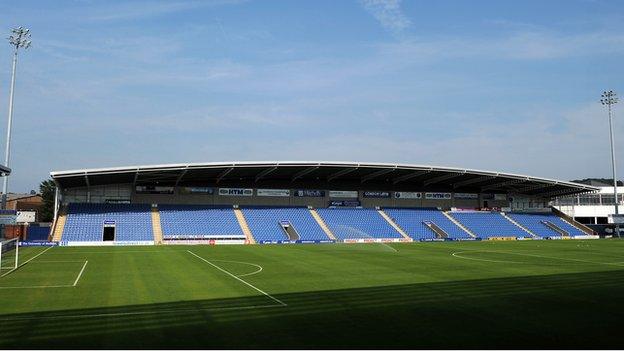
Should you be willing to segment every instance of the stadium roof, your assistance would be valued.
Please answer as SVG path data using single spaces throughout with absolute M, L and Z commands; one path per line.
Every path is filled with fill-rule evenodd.
M 594 186 L 570 182 L 515 174 L 458 168 L 403 164 L 337 162 L 296 161 L 272 162 L 227 162 L 175 164 L 119 167 L 63 171 L 56 171 L 49 173 L 59 186 L 64 188 L 127 183 L 138 185 L 179 186 L 214 186 L 303 188 L 316 189 L 363 189 L 407 191 L 421 191 L 426 190 L 437 191 L 505 193 L 544 197 L 553 197 L 600 190 Z

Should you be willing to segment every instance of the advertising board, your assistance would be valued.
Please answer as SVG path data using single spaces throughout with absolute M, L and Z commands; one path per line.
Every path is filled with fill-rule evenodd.
M 329 197 L 334 198 L 358 198 L 358 192 L 356 191 L 329 191 Z
M 288 189 L 257 189 L 257 196 L 274 197 L 290 197 L 290 190 Z
M 221 196 L 242 196 L 249 197 L 253 196 L 253 189 L 247 188 L 219 188 L 217 193 Z

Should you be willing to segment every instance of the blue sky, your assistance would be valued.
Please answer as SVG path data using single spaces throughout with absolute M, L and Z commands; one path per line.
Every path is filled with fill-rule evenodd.
M 15 106 L 11 191 L 33 190 L 53 170 L 144 164 L 244 160 L 330 160 L 416 163 L 495 170 L 566 179 L 611 176 L 606 112 L 598 102 L 602 90 L 612 89 L 623 93 L 624 31 L 624 1 L 438 1 L 358 0 L 326 1 L 147 1 L 125 2 L 80 0 L 0 2 L 0 32 L 19 25 L 31 28 L 33 47 L 20 55 Z M 8 43 L 0 48 L 0 134 L 5 134 L 11 52 Z M 615 105 L 618 146 L 624 145 L 624 113 Z M 624 174 L 624 150 L 619 149 L 620 173 Z

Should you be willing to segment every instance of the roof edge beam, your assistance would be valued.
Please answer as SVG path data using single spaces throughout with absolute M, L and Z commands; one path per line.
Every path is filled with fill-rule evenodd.
M 417 171 L 402 176 L 396 177 L 398 178 L 393 179 L 393 185 L 397 184 L 397 183 L 401 182 L 417 177 L 430 173 L 432 171 L 430 168 L 429 170 L 425 170 Z
M 275 167 L 268 168 L 259 173 L 256 177 L 255 180 L 256 183 L 263 178 L 273 172 L 279 167 L 277 166 L 273 166 Z
M 386 169 L 384 169 L 374 172 L 361 178 L 361 182 L 362 184 L 367 181 L 378 177 L 386 174 L 394 172 L 396 169 L 396 167 L 392 168 Z
M 520 192 L 528 192 L 532 191 L 551 187 L 560 185 L 556 183 L 542 183 L 540 184 L 536 184 L 513 190 Z
M 452 173 L 443 175 L 429 179 L 423 182 L 423 185 L 426 186 L 437 183 L 464 175 L 466 173 L 464 172 L 462 173 Z
M 529 180 L 527 179 L 511 179 L 505 181 L 485 186 L 481 187 L 481 192 L 489 190 L 499 189 L 499 188 L 511 185 L 523 183 Z
M 185 174 L 187 173 L 188 169 L 189 168 L 185 168 L 180 174 L 177 178 L 175 182 L 174 187 L 177 187 L 179 183 Z
M 217 176 L 216 182 L 217 184 L 231 172 L 234 170 L 234 167 L 231 167 L 226 169 Z
M 329 182 L 340 177 L 357 170 L 360 168 L 358 167 L 355 167 L 351 168 L 347 168 L 339 171 L 327 177 L 327 181 Z
M 497 177 L 495 176 L 480 176 L 478 177 L 458 182 L 453 184 L 453 188 L 456 189 L 462 187 L 462 186 L 471 185 L 483 182 L 494 179 Z
M 319 166 L 313 166 L 315 167 L 310 167 L 303 170 L 297 173 L 292 177 L 291 182 L 293 182 L 300 178 L 301 178 L 306 175 L 319 169 Z
M 555 190 L 544 193 L 539 194 L 535 194 L 535 196 L 547 197 L 550 198 L 554 197 L 570 195 L 572 193 L 574 193 L 572 189 L 561 189 L 559 190 Z

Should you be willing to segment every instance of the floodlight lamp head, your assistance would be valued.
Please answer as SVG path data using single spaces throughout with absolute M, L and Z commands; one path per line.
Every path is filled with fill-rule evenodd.
M 11 30 L 12 34 L 8 39 L 11 45 L 14 46 L 16 51 L 20 48 L 26 49 L 30 47 L 32 43 L 29 39 L 30 37 L 30 30 L 22 27 L 18 27 Z
M 601 94 L 601 98 L 600 102 L 604 105 L 610 105 L 608 106 L 615 104 L 619 101 L 615 92 L 611 90 L 607 91 L 604 91 L 602 95 Z

